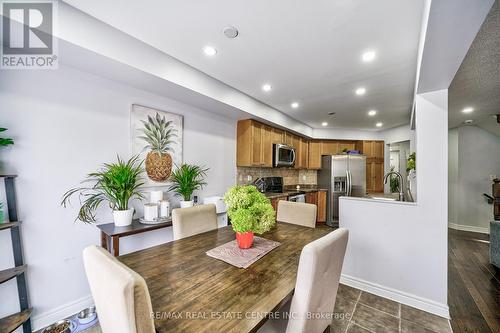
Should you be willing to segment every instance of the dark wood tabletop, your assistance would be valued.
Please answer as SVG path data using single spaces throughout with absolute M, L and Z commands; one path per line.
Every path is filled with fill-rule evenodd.
M 254 332 L 266 321 L 266 315 L 278 309 L 293 293 L 295 285 L 299 259 L 302 248 L 309 243 L 335 230 L 326 226 L 321 226 L 314 229 L 285 223 L 278 223 L 275 228 L 261 237 L 280 242 L 280 246 L 273 250 L 246 269 L 241 269 L 219 260 L 206 256 L 207 251 L 235 239 L 235 234 L 229 226 L 122 256 L 118 259 L 145 278 L 148 286 L 155 315 L 155 324 L 159 333 L 168 332 Z
M 102 232 L 108 236 L 127 236 L 136 234 L 148 231 L 155 230 L 167 227 L 172 226 L 171 217 L 168 222 L 153 224 L 146 224 L 140 223 L 138 219 L 134 219 L 130 225 L 126 226 L 117 226 L 113 223 L 99 224 L 95 226 Z

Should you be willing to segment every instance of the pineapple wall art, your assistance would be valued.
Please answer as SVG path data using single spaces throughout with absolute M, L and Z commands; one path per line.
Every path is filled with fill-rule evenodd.
M 141 155 L 145 162 L 144 164 L 146 173 L 143 179 L 147 179 L 145 187 L 160 186 L 165 186 L 168 181 L 174 165 L 182 165 L 182 146 L 183 124 L 183 117 L 179 115 L 134 104 L 131 111 L 131 125 L 132 153 Z

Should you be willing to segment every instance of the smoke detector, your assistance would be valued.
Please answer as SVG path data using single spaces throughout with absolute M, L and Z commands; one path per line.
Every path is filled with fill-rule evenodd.
M 239 33 L 237 29 L 233 26 L 225 26 L 223 30 L 223 34 L 228 38 L 232 39 L 237 37 Z

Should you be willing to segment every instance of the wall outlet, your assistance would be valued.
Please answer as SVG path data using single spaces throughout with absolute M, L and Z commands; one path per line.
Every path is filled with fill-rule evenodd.
M 302 175 L 302 180 L 305 181 L 306 181 L 307 178 L 306 175 Z
M 247 182 L 251 182 L 252 180 L 252 176 L 251 175 L 247 175 Z

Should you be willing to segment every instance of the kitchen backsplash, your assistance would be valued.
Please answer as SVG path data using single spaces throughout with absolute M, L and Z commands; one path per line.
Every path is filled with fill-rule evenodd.
M 284 185 L 308 184 L 313 185 L 317 185 L 317 171 L 313 170 L 299 170 L 291 168 L 269 168 L 247 167 L 237 167 L 237 182 L 239 185 L 252 183 L 256 178 L 261 177 L 265 177 L 278 176 L 283 177 L 283 181 Z

